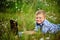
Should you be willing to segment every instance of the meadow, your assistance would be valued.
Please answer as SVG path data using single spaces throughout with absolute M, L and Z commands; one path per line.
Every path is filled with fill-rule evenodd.
M 18 27 L 18 32 L 24 32 L 25 31 L 33 30 L 35 26 L 35 12 L 36 12 L 36 10 L 38 10 L 38 9 L 42 9 L 46 11 L 46 19 L 49 20 L 51 23 L 54 23 L 54 24 L 60 24 L 60 12 L 59 12 L 59 9 L 58 6 L 56 6 L 57 4 L 55 4 L 56 1 L 54 2 L 54 1 L 48 1 L 48 0 L 17 0 L 16 2 L 14 2 L 14 4 L 15 6 L 12 7 L 12 8 L 8 8 L 8 9 L 6 9 L 6 12 L 0 12 L 0 40 L 43 40 L 43 39 L 46 40 L 50 38 L 50 40 L 59 40 L 60 37 L 60 33 L 59 32 L 55 34 L 49 34 L 48 32 L 47 34 L 42 34 L 40 31 L 40 30 L 36 34 L 33 34 L 33 35 L 22 34 L 22 36 L 19 36 L 19 34 L 16 35 L 13 32 L 12 33 L 10 28 L 10 20 L 12 19 L 12 20 L 15 20 L 18 23 L 18 26 L 17 27 Z M 49 37 L 49 38 L 46 37 Z M 39 39 L 42 38 L 42 39 Z M 53 4 L 54 3 L 54 4 Z

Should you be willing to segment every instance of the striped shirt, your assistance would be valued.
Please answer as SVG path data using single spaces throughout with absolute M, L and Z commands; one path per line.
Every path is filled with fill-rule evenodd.
M 59 28 L 60 24 L 58 25 L 51 23 L 47 20 L 45 19 L 43 23 L 41 24 L 37 24 L 36 22 L 36 26 L 34 30 L 34 31 L 38 31 L 39 27 L 41 29 L 42 33 L 47 33 L 47 32 L 51 33 L 55 33 L 60 30 L 60 26 Z

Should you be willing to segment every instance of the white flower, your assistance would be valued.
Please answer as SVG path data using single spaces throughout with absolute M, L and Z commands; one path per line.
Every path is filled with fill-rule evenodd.
M 50 38 L 51 37 L 46 37 L 46 40 L 49 40 Z
M 40 40 L 44 40 L 44 38 L 40 38 Z

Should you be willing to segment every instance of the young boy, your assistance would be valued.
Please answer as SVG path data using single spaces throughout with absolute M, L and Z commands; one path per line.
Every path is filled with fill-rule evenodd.
M 46 14 L 44 10 L 38 10 L 36 13 L 36 26 L 34 30 L 37 31 L 38 31 L 38 28 L 40 28 L 42 32 L 43 33 L 47 33 L 47 32 L 51 33 L 55 33 L 59 30 L 59 26 L 55 24 L 51 23 L 47 20 L 46 19 Z
M 29 31 L 23 32 L 27 34 L 32 34 L 36 33 L 36 30 L 37 32 L 40 27 L 42 33 L 44 33 L 44 34 L 48 32 L 49 33 L 54 33 L 58 32 L 59 29 L 60 31 L 60 27 L 57 25 L 49 22 L 46 18 L 46 14 L 44 10 L 39 10 L 37 11 L 35 17 L 36 15 L 36 26 L 34 30 L 33 31 Z

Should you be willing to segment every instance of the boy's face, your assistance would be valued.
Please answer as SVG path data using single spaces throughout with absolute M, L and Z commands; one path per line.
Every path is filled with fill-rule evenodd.
M 41 24 L 45 19 L 45 15 L 42 13 L 37 15 L 36 16 L 36 23 Z

